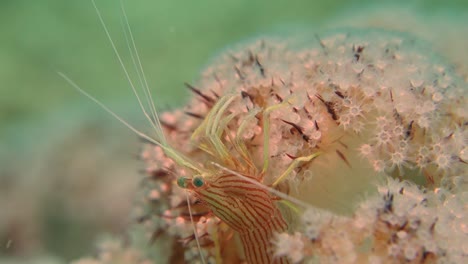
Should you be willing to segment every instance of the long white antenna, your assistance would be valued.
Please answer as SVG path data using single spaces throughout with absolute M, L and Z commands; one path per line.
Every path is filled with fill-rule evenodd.
M 125 24 L 128 31 L 132 46 L 130 48 L 130 43 L 124 29 L 125 37 L 131 54 L 132 60 L 134 64 L 141 82 L 142 82 L 142 88 L 146 96 L 148 104 L 152 113 L 154 120 L 158 127 L 160 132 L 162 132 L 162 128 L 160 120 L 152 97 L 144 70 L 134 38 L 129 22 L 127 15 L 125 10 L 123 1 L 120 0 L 122 13 L 124 17 Z M 164 144 L 166 141 L 164 133 L 160 133 L 159 138 Z M 138 67 L 135 65 L 138 61 Z M 135 61 L 136 56 L 136 63 Z M 132 55 L 135 54 L 135 56 Z
M 143 138 L 156 145 L 160 146 L 164 148 L 164 146 L 158 141 L 138 130 L 110 109 L 100 101 L 82 89 L 74 82 L 67 76 L 63 73 L 61 72 L 57 72 L 58 76 L 59 75 L 73 87 L 79 92 L 91 100 L 111 115 L 131 130 L 135 133 L 142 138 Z
M 147 112 L 135 87 L 125 66 L 119 52 L 118 51 L 108 29 L 98 8 L 94 0 L 91 0 L 94 7 L 97 15 L 104 30 L 109 41 L 116 56 L 130 86 L 134 94 L 137 99 L 141 109 L 143 113 L 148 120 L 152 125 L 156 132 L 159 141 L 165 146 L 167 145 L 161 127 L 157 127 Z
M 201 250 L 201 248 L 198 236 L 197 229 L 196 231 L 196 226 L 193 220 L 193 216 L 190 203 L 188 192 L 185 189 L 185 194 L 186 196 L 189 213 L 190 218 L 192 225 L 195 238 L 199 253 L 202 263 L 203 264 L 205 264 L 205 262 L 203 254 Z

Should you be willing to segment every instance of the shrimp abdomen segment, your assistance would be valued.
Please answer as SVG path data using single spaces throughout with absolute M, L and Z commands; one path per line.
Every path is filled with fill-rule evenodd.
M 248 263 L 287 263 L 287 259 L 279 258 L 273 259 L 272 245 L 272 241 L 276 233 L 285 232 L 288 227 L 272 195 L 267 191 L 249 182 L 231 174 L 217 176 L 202 190 L 198 191 L 201 199 L 212 209 L 213 213 L 238 233 L 242 241 L 245 257 Z

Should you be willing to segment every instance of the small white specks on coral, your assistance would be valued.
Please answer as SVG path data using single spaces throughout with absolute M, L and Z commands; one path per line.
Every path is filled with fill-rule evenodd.
M 321 136 L 322 136 L 321 132 L 317 130 L 318 131 L 314 131 L 311 135 L 311 137 L 312 139 L 317 141 L 320 140 Z
M 396 234 L 399 239 L 405 239 L 407 236 L 408 235 L 407 232 L 406 232 L 402 230 L 400 231 L 398 231 L 397 234 Z
M 389 256 L 393 258 L 397 258 L 401 252 L 401 247 L 399 245 L 395 244 L 391 244 L 387 249 L 387 252 L 388 256 Z
M 373 167 L 376 172 L 383 172 L 385 168 L 385 162 L 382 160 L 373 160 L 372 163 Z
M 99 254 L 94 258 L 83 258 L 76 261 L 70 262 L 73 264 L 97 264 L 120 263 L 150 264 L 153 262 L 143 257 L 144 253 L 134 248 L 127 248 L 122 241 L 115 239 L 111 239 L 107 238 L 99 244 Z
M 362 144 L 359 148 L 359 150 L 360 154 L 364 157 L 369 157 L 372 153 L 372 149 L 371 145 L 367 144 Z
M 302 220 L 304 228 L 304 233 L 306 237 L 310 240 L 314 240 L 318 238 L 320 234 L 323 225 L 325 224 L 332 219 L 331 214 L 325 211 L 324 211 L 317 209 L 307 209 L 302 216 Z
M 159 191 L 157 190 L 151 190 L 151 191 L 148 196 L 149 196 L 149 199 L 156 200 L 160 198 L 161 196 Z
M 176 207 L 186 200 L 186 198 L 187 192 L 181 188 L 173 188 L 173 191 L 170 196 L 170 203 L 171 207 Z
M 436 157 L 434 161 L 434 162 L 438 167 L 440 170 L 444 170 L 448 169 L 451 163 L 451 156 L 447 154 L 439 153 Z
M 194 233 L 193 232 L 193 228 L 190 222 L 185 220 L 183 217 L 177 217 L 174 219 L 167 219 L 168 224 L 169 222 L 169 227 L 168 232 L 171 234 L 179 236 L 184 238 L 189 236 Z
M 204 217 L 201 217 L 199 221 L 196 224 L 197 235 L 200 237 L 201 237 L 206 234 L 210 235 L 211 236 L 215 233 L 217 228 L 217 224 L 220 222 L 219 218 L 213 217 L 208 218 Z
M 394 152 L 390 154 L 392 164 L 400 169 L 403 164 L 405 163 L 405 157 L 404 153 L 397 151 Z
M 304 244 L 302 240 L 302 235 L 297 232 L 293 235 L 285 233 L 277 234 L 274 242 L 276 250 L 275 251 L 275 256 L 279 257 L 283 256 L 287 256 L 293 263 L 299 263 L 303 258 L 303 250 Z
M 411 261 L 415 259 L 420 251 L 420 249 L 415 245 L 411 244 L 411 242 L 405 245 L 403 250 L 404 256 L 407 260 Z

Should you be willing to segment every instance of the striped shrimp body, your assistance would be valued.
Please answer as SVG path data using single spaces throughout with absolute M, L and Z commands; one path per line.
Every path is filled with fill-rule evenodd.
M 199 148 L 208 154 L 208 160 L 216 163 L 225 168 L 235 171 L 235 174 L 223 171 L 208 164 L 202 168 L 196 169 L 202 174 L 191 177 L 180 177 L 177 181 L 178 186 L 192 192 L 199 200 L 210 208 L 213 214 L 235 231 L 241 241 L 245 259 L 249 263 L 288 263 L 287 257 L 274 257 L 274 251 L 272 247 L 272 243 L 275 234 L 287 231 L 288 225 L 283 216 L 278 204 L 280 199 L 261 186 L 265 173 L 257 169 L 252 158 L 252 153 L 247 152 L 243 141 L 239 139 L 241 131 L 237 134 L 235 139 L 227 141 L 225 136 L 228 131 L 227 126 L 235 117 L 223 111 L 232 102 L 236 99 L 237 95 L 228 95 L 219 99 L 202 123 L 193 133 L 194 143 L 199 144 Z M 217 133 L 210 133 L 212 128 L 216 128 Z M 239 174 L 246 178 L 239 178 Z
M 288 263 L 286 258 L 275 258 L 273 262 L 273 253 L 271 244 L 275 234 L 286 231 L 288 226 L 274 200 L 269 192 L 247 181 L 241 179 L 237 176 L 231 174 L 217 175 L 211 179 L 202 179 L 196 177 L 190 180 L 185 178 L 180 178 L 178 181 L 179 186 L 186 188 L 192 191 L 211 209 L 213 213 L 235 231 L 239 236 L 241 240 L 245 257 L 248 263 Z

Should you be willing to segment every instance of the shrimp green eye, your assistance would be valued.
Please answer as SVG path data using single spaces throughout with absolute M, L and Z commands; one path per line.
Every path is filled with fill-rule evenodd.
M 204 181 L 202 177 L 194 177 L 192 180 L 192 184 L 196 187 L 198 188 L 203 186 L 204 185 Z
M 185 180 L 188 180 L 184 177 L 181 177 L 177 179 L 177 185 L 180 187 L 185 189 L 186 187 L 187 189 L 187 181 Z

